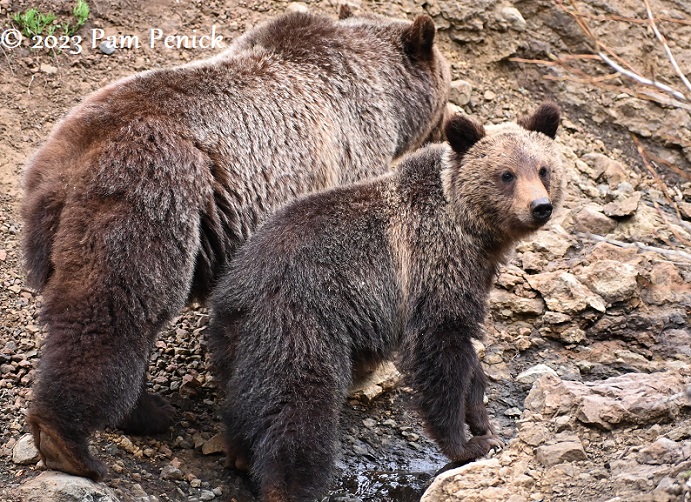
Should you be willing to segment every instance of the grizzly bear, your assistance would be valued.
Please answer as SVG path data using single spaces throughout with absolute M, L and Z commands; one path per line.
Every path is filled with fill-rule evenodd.
M 553 140 L 559 124 L 559 108 L 548 102 L 526 119 L 489 130 L 465 116 L 455 116 L 445 127 L 448 144 L 433 144 L 403 158 L 395 173 L 357 184 L 308 195 L 289 204 L 265 222 L 236 255 L 212 294 L 209 335 L 213 361 L 226 393 L 223 415 L 226 448 L 230 464 L 249 469 L 264 502 L 314 500 L 326 490 L 337 450 L 338 415 L 357 366 L 389 360 L 400 349 L 399 363 L 415 396 L 416 407 L 430 435 L 452 461 L 465 462 L 481 457 L 502 443 L 491 428 L 484 402 L 485 376 L 471 341 L 481 337 L 488 294 L 499 264 L 503 262 L 515 242 L 545 225 L 562 196 L 562 170 L 559 149 Z M 466 422 L 473 437 L 466 439 Z
M 422 14 L 412 22 L 372 15 L 352 17 L 346 12 L 338 21 L 310 14 L 290 14 L 268 21 L 238 38 L 226 51 L 210 59 L 172 68 L 144 72 L 119 81 L 92 94 L 66 116 L 27 166 L 22 213 L 24 221 L 23 247 L 29 284 L 43 294 L 42 320 L 47 332 L 27 420 L 43 460 L 47 467 L 99 480 L 106 472 L 104 464 L 90 454 L 87 443 L 92 432 L 112 424 L 132 433 L 162 433 L 172 422 L 172 409 L 163 398 L 147 393 L 145 372 L 155 336 L 189 300 L 203 300 L 237 248 L 267 215 L 295 196 L 386 172 L 392 160 L 440 133 L 450 81 L 449 67 L 434 45 L 435 28 L 431 18 Z

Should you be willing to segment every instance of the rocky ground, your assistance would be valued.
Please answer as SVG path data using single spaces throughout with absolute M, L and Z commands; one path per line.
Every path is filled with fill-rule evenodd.
M 426 10 L 440 29 L 440 47 L 453 63 L 453 105 L 488 122 L 500 122 L 530 111 L 541 99 L 552 98 L 563 106 L 565 118 L 560 134 L 568 173 L 566 202 L 549 227 L 521 246 L 498 277 L 485 342 L 477 347 L 490 379 L 487 402 L 496 428 L 507 446 L 489 458 L 440 474 L 424 497 L 425 502 L 452 500 L 662 501 L 691 499 L 691 420 L 689 416 L 691 279 L 691 115 L 684 101 L 674 96 L 663 103 L 628 79 L 588 59 L 565 58 L 592 51 L 594 38 L 641 72 L 691 95 L 675 74 L 653 31 L 645 23 L 645 5 L 637 0 L 585 1 L 577 5 L 592 31 L 590 39 L 560 4 L 545 0 L 483 1 L 401 0 L 394 2 L 350 2 L 362 11 L 409 17 Z M 150 363 L 150 386 L 173 401 L 180 418 L 169 433 L 153 438 L 127 437 L 111 429 L 96 436 L 93 446 L 110 467 L 111 476 L 101 485 L 38 469 L 23 420 L 43 334 L 36 318 L 41 298 L 23 286 L 18 240 L 21 227 L 17 211 L 22 166 L 61 116 L 91 90 L 133 72 L 206 57 L 216 51 L 153 48 L 121 49 L 108 56 L 91 46 L 91 30 L 146 36 L 151 28 L 174 34 L 207 33 L 214 24 L 218 33 L 230 40 L 263 19 L 298 6 L 284 2 L 155 0 L 146 2 L 104 0 L 93 2 L 91 18 L 79 33 L 86 39 L 81 54 L 0 46 L 0 404 L 0 500 L 254 500 L 246 481 L 224 468 L 218 442 L 217 393 L 208 369 L 205 335 L 207 312 L 202 308 L 189 308 L 161 335 Z M 329 498 L 333 501 L 416 501 L 446 463 L 406 405 L 410 395 L 389 371 L 377 385 L 356 391 L 343 410 L 341 472 Z M 650 3 L 682 72 L 691 74 L 691 8 L 686 0 L 661 0 Z M 35 6 L 68 17 L 70 2 L 0 0 L 2 29 L 11 28 L 10 15 Z M 310 10 L 333 14 L 338 2 L 308 2 Z M 640 138 L 642 151 L 655 161 L 647 168 L 632 138 Z M 549 61 L 550 65 L 521 62 L 515 59 Z

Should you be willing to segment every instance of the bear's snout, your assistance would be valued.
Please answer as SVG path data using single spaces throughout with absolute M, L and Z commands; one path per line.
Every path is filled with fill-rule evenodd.
M 550 218 L 553 211 L 553 206 L 549 198 L 542 197 L 532 201 L 530 205 L 531 215 L 537 222 L 542 223 L 546 222 Z

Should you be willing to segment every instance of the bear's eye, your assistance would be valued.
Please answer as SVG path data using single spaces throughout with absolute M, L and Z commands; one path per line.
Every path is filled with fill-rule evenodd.
M 541 178 L 545 178 L 548 176 L 549 172 L 548 168 L 546 167 L 541 167 L 538 172 L 538 173 Z
M 509 183 L 511 182 L 515 179 L 515 175 L 511 172 L 507 171 L 502 174 L 501 178 L 505 183 Z

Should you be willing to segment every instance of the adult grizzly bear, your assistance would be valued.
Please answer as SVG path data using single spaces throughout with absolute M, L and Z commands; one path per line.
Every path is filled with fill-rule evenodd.
M 93 431 L 112 424 L 134 433 L 161 433 L 171 423 L 172 409 L 163 399 L 145 392 L 145 372 L 151 348 L 159 330 L 191 299 L 204 300 L 220 271 L 265 215 L 297 195 L 383 173 L 392 159 L 419 145 L 440 128 L 448 92 L 449 74 L 447 64 L 434 46 L 435 27 L 427 15 L 408 22 L 375 16 L 351 17 L 336 21 L 308 14 L 291 14 L 269 21 L 237 39 L 226 52 L 210 59 L 174 68 L 145 72 L 119 81 L 91 95 L 67 115 L 28 165 L 25 181 L 23 245 L 29 284 L 43 294 L 42 320 L 48 330 L 27 420 L 46 466 L 99 480 L 106 467 L 88 452 L 88 438 Z
M 223 408 L 227 453 L 238 468 L 249 467 L 265 502 L 313 500 L 326 490 L 336 451 L 339 413 L 356 367 L 390 358 L 399 347 L 402 367 L 416 395 L 416 405 L 429 433 L 452 461 L 469 461 L 482 456 L 502 442 L 493 433 L 483 401 L 485 376 L 470 340 L 481 337 L 487 297 L 497 268 L 516 241 L 545 225 L 562 196 L 560 153 L 554 140 L 560 116 L 557 107 L 547 103 L 519 124 L 504 124 L 486 135 L 483 127 L 466 117 L 456 116 L 445 126 L 449 144 L 431 145 L 402 159 L 396 172 L 366 182 L 306 196 L 286 206 L 266 222 L 240 251 L 212 294 L 211 348 L 218 374 L 225 384 L 226 402 Z M 474 437 L 466 440 L 466 421 Z

